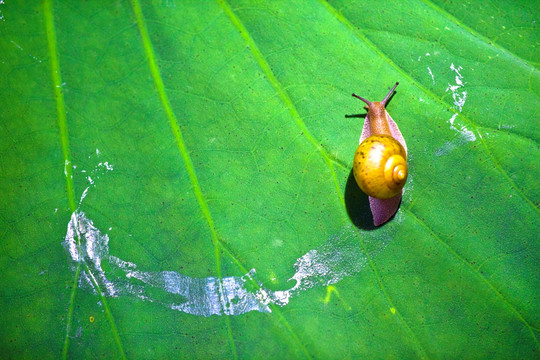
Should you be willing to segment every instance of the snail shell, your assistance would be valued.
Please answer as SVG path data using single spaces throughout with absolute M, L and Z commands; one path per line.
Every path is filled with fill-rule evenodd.
M 399 142 L 389 135 L 372 135 L 363 141 L 359 146 L 356 151 L 353 164 L 353 173 L 356 181 L 363 192 L 370 196 L 380 199 L 387 199 L 395 196 L 401 193 L 406 181 L 408 173 L 408 169 L 406 161 L 407 156 L 404 148 Z

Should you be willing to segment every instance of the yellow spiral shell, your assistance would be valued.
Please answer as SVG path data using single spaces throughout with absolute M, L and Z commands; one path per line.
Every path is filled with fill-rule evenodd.
M 390 198 L 400 193 L 406 181 L 408 173 L 408 169 L 406 161 L 407 156 L 404 148 L 399 142 L 390 136 L 386 135 L 373 135 L 364 140 L 358 147 L 355 154 L 353 166 L 353 173 L 357 183 L 363 192 L 372 197 L 383 199 Z

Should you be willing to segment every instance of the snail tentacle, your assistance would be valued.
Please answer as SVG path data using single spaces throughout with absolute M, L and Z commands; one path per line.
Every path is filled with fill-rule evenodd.
M 399 84 L 399 82 L 396 82 L 396 83 L 390 91 L 386 96 L 381 102 L 382 105 L 385 106 L 390 97 L 393 93 L 396 88 Z

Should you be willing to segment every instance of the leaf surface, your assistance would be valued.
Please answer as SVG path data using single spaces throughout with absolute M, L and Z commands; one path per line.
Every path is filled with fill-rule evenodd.
M 0 1 L 0 255 L 2 320 L 0 350 L 8 358 L 393 358 L 534 358 L 539 356 L 540 303 L 539 180 L 540 133 L 539 8 L 535 1 L 494 1 L 487 3 L 413 0 L 391 5 L 373 1 L 268 2 L 234 1 L 198 2 L 176 1 L 34 2 Z M 351 92 L 378 102 L 397 80 L 400 84 L 387 107 L 407 141 L 410 173 L 400 210 L 389 223 L 373 228 L 366 196 L 359 192 L 350 171 L 365 112 Z

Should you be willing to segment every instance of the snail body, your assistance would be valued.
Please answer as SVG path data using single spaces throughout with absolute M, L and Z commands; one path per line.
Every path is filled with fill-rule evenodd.
M 362 138 L 366 134 L 370 135 L 362 140 L 356 151 L 353 164 L 353 173 L 356 181 L 362 191 L 371 197 L 378 199 L 389 199 L 400 195 L 407 179 L 408 172 L 406 148 L 404 146 L 404 141 L 397 127 L 386 110 L 385 105 L 399 83 L 396 84 L 381 102 L 371 102 L 357 95 L 352 95 L 368 105 L 364 107 L 368 110 Z M 393 137 L 397 132 L 400 141 Z M 365 128 L 368 123 L 368 129 Z

